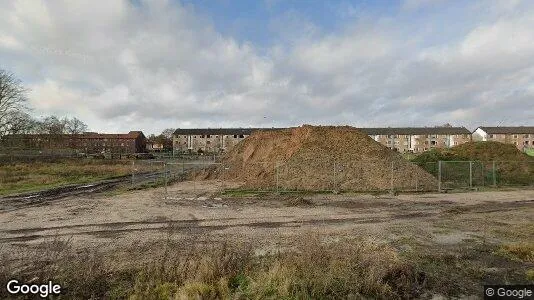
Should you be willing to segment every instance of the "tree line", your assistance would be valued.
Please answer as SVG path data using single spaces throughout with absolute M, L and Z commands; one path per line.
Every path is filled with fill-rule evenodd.
M 82 121 L 75 117 L 71 118 L 65 117 L 49 116 L 41 118 L 35 118 L 28 113 L 30 110 L 27 104 L 28 100 L 27 95 L 28 89 L 25 88 L 20 80 L 15 77 L 13 73 L 0 69 L 0 137 L 11 134 L 78 134 L 87 131 L 87 125 Z

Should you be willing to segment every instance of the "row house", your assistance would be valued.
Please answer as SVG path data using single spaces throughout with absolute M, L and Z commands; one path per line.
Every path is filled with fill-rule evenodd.
M 360 128 L 363 132 L 367 134 L 376 141 L 392 149 L 402 152 L 422 152 L 434 148 L 447 148 L 467 142 L 471 141 L 471 132 L 464 127 L 418 127 L 396 128 L 386 127 L 388 128 Z M 275 130 L 283 128 L 224 128 L 214 129 L 207 128 L 203 129 L 178 129 L 174 132 L 173 139 L 173 150 L 177 153 L 217 153 L 229 151 L 231 148 L 257 130 Z
M 435 148 L 448 148 L 471 141 L 471 132 L 464 127 L 451 127 L 446 126 L 442 127 L 409 127 L 395 128 L 391 127 L 383 128 L 359 128 L 376 141 L 394 150 L 405 153 L 417 153 L 429 150 Z
M 526 151 L 534 148 L 534 127 L 530 126 L 502 127 L 483 127 L 479 127 L 474 131 L 473 136 L 474 141 L 495 141 L 504 143 L 513 144 L 521 151 Z
M 260 130 L 275 130 L 278 128 L 198 128 L 196 129 L 176 129 L 173 135 L 173 151 L 176 153 L 219 153 L 228 151 L 241 141 L 250 135 L 255 131 Z

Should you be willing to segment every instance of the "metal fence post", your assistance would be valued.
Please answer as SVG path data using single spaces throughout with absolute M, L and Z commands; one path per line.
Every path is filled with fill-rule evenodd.
M 496 175 L 496 163 L 497 162 L 493 161 L 492 166 L 493 183 L 494 188 L 495 187 L 497 186 Z
M 394 163 L 392 160 L 391 164 L 391 168 L 390 185 L 390 193 L 393 194 L 394 192 Z
M 132 168 L 131 172 L 132 170 L 131 179 L 131 185 L 132 189 L 134 187 L 135 175 L 135 162 L 136 161 L 132 160 Z
M 438 164 L 438 192 L 441 192 L 441 188 L 442 174 L 442 161 L 439 161 Z
M 469 161 L 469 188 L 472 188 L 473 184 L 472 168 L 473 162 L 471 161 Z
M 336 163 L 334 160 L 333 165 L 333 190 L 335 193 L 336 189 Z
M 278 195 L 279 191 L 279 165 L 276 161 L 275 163 L 275 170 L 276 174 L 275 172 L 276 180 L 276 192 Z
M 167 165 L 164 161 L 163 165 L 164 169 L 164 185 L 165 193 L 164 197 L 166 201 L 167 199 L 167 192 L 168 194 L 167 185 Z

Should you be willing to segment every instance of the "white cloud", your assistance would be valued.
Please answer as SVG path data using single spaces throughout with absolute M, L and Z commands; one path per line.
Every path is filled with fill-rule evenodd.
M 168 127 L 205 126 L 284 126 L 311 123 L 353 124 L 362 126 L 429 125 L 449 122 L 470 126 L 491 123 L 510 115 L 515 122 L 530 123 L 534 112 L 533 96 L 534 60 L 533 7 L 519 1 L 509 6 L 494 1 L 466 8 L 466 13 L 472 13 L 472 9 L 494 9 L 492 16 L 474 20 L 453 39 L 441 40 L 435 36 L 434 26 L 407 24 L 404 17 L 368 18 L 347 24 L 339 30 L 324 32 L 307 18 L 293 12 L 274 18 L 270 24 L 273 35 L 286 31 L 275 38 L 276 44 L 261 50 L 252 42 L 241 42 L 217 32 L 213 24 L 197 15 L 190 7 L 164 0 L 144 1 L 137 5 L 125 0 L 101 2 L 97 5 L 92 1 L 60 2 L 13 1 L 0 3 L 0 60 L 7 62 L 5 66 L 27 80 L 32 89 L 31 102 L 37 113 L 75 114 L 89 123 L 91 129 L 101 131 L 141 129 L 152 132 Z M 401 9 L 427 7 L 440 1 L 408 0 Z

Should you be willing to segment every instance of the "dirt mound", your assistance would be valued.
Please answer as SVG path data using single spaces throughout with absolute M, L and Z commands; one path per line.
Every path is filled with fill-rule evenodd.
M 364 133 L 352 127 L 313 126 L 305 125 L 300 127 L 273 131 L 257 131 L 231 150 L 223 160 L 224 166 L 210 173 L 218 177 L 222 176 L 227 179 L 237 179 L 245 182 L 247 187 L 260 188 L 277 186 L 286 189 L 327 190 L 381 190 L 390 189 L 392 185 L 396 189 L 409 189 L 430 190 L 438 187 L 435 178 L 417 166 L 405 160 L 397 153 L 374 141 Z
M 510 144 L 504 144 L 504 143 L 489 141 L 491 142 L 471 142 L 459 145 L 450 149 L 453 154 L 473 160 L 488 161 L 492 160 L 507 161 L 533 161 L 533 159 L 524 153 L 517 149 L 516 145 Z
M 490 182 L 494 181 L 498 184 L 523 185 L 531 185 L 534 180 L 534 159 L 517 149 L 516 145 L 490 141 L 488 142 L 471 142 L 459 145 L 449 149 L 433 149 L 417 156 L 412 162 L 424 168 L 428 167 L 436 171 L 438 161 L 453 161 L 453 164 L 444 164 L 448 168 L 444 172 L 450 176 L 455 173 L 459 176 L 468 176 L 468 165 L 459 163 L 463 161 L 474 161 L 475 177 L 485 177 Z
M 469 142 L 447 149 L 434 149 L 425 152 L 417 156 L 413 161 L 414 162 L 419 164 L 428 162 L 445 161 L 482 161 L 486 162 L 495 161 L 506 161 L 529 162 L 534 162 L 534 158 L 529 156 L 517 149 L 515 145 L 491 141 L 487 142 Z

